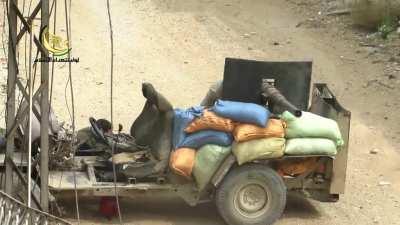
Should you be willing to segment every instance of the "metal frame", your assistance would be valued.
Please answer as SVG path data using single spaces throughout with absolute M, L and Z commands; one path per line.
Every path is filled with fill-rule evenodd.
M 328 88 L 327 84 L 323 83 L 315 83 L 314 86 L 312 96 L 312 103 L 310 107 L 310 112 L 312 112 L 331 119 L 337 121 L 341 133 L 344 140 L 344 144 L 332 162 L 332 179 L 329 190 L 330 194 L 343 194 L 345 190 L 346 177 L 346 173 L 348 158 L 349 137 L 350 133 L 350 128 L 351 112 L 344 108 L 337 100 L 333 93 Z
M 33 35 L 33 39 L 36 47 L 41 54 L 42 59 L 49 56 L 48 51 L 42 45 L 36 35 L 32 34 L 31 24 L 41 10 L 41 28 L 49 25 L 49 0 L 41 0 L 32 12 L 32 13 L 26 20 L 18 7 L 18 0 L 8 0 L 9 12 L 9 29 L 8 56 L 9 54 L 8 67 L 7 94 L 6 136 L 7 140 L 5 163 L 5 190 L 7 194 L 12 195 L 13 170 L 17 170 L 17 174 L 22 174 L 15 165 L 14 160 L 13 162 L 15 130 L 29 114 L 30 111 L 28 106 L 16 109 L 16 95 L 17 87 L 22 94 L 23 98 L 27 99 L 31 96 L 25 91 L 21 82 L 18 77 L 19 71 L 16 58 L 17 45 L 25 34 L 29 33 Z M 33 96 L 34 101 L 40 96 L 40 114 L 33 106 L 33 112 L 40 121 L 41 129 L 41 138 L 40 143 L 41 149 L 40 168 L 41 182 L 40 203 L 42 210 L 48 212 L 49 206 L 48 177 L 48 161 L 49 139 L 48 133 L 49 123 L 49 63 L 41 63 L 40 75 L 41 79 L 41 84 L 37 89 Z M 17 19 L 19 19 L 22 25 L 22 29 L 17 32 Z
M 25 224 L 30 224 L 39 225 L 43 224 L 66 225 L 71 225 L 71 223 L 51 215 L 35 209 L 26 207 L 24 204 L 13 198 L 9 195 L 1 191 L 0 192 L 0 224 L 4 225 Z

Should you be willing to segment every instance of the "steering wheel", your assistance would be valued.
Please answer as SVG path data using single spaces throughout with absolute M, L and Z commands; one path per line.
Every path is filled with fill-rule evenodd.
M 89 120 L 92 129 L 91 129 L 95 136 L 99 138 L 99 139 L 105 143 L 108 143 L 103 133 L 99 127 L 98 127 L 96 123 L 96 119 L 95 119 L 92 117 L 90 117 Z

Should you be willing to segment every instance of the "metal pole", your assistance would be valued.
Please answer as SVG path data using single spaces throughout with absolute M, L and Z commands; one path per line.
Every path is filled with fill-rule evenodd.
M 29 67 L 28 71 L 29 75 L 29 103 L 28 124 L 28 155 L 27 159 L 28 163 L 27 175 L 28 185 L 28 191 L 27 206 L 31 208 L 31 165 L 32 159 L 31 161 L 32 151 L 32 108 L 33 102 L 32 104 L 33 98 L 33 86 L 32 65 L 32 39 L 33 35 L 32 33 L 32 29 L 33 23 L 32 26 L 28 29 L 30 30 L 29 35 L 30 39 L 29 44 Z
M 40 165 L 41 191 L 40 198 L 41 204 L 43 211 L 48 212 L 49 208 L 48 171 L 49 173 L 48 163 L 49 141 L 49 137 L 48 133 L 49 129 L 49 63 L 43 62 L 41 64 L 41 84 L 43 85 L 43 89 L 41 95 L 41 128 L 40 130 L 41 134 Z M 41 28 L 49 25 L 49 0 L 42 0 L 41 11 Z M 45 49 L 46 53 L 41 53 L 42 58 L 48 57 L 49 53 Z
M 17 26 L 17 17 L 16 10 L 12 7 L 12 3 L 10 1 L 8 5 L 9 7 L 9 30 L 8 53 L 8 68 L 7 91 L 7 115 L 6 126 L 7 134 L 9 134 L 15 120 L 15 91 L 16 87 L 17 67 L 15 58 L 16 48 Z M 13 171 L 12 166 L 6 159 L 5 182 L 5 190 L 7 194 L 12 194 L 12 185 Z M 14 146 L 14 134 L 10 135 L 7 135 L 6 152 L 6 156 L 13 158 Z M 16 5 L 18 0 L 9 0 L 14 1 Z

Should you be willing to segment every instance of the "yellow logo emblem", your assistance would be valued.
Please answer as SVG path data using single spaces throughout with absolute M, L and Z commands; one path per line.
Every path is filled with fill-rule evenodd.
M 64 40 L 59 36 L 52 34 L 48 31 L 48 27 L 44 27 L 40 35 L 40 40 L 43 46 L 54 56 L 62 56 L 66 54 L 68 54 L 71 49 L 67 40 Z

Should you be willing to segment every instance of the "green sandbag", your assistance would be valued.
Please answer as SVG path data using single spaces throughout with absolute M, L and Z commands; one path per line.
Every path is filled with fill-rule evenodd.
M 333 156 L 337 154 L 337 149 L 335 144 L 332 140 L 328 139 L 318 138 L 296 138 L 292 139 L 288 139 L 286 142 L 286 145 L 284 153 L 287 155 L 324 155 Z
M 202 190 L 210 181 L 212 177 L 215 173 L 221 164 L 230 153 L 232 151 L 230 146 L 226 147 L 214 145 L 205 145 L 198 150 L 196 154 L 194 167 L 192 173 L 196 181 L 199 190 Z
M 237 159 L 239 165 L 255 160 L 259 159 L 263 159 L 278 158 L 283 156 L 284 152 L 285 142 L 285 138 L 266 138 L 262 139 L 257 139 L 239 143 L 235 142 L 232 147 L 232 150 Z
M 333 140 L 337 146 L 342 146 L 344 143 L 337 122 L 331 119 L 326 118 L 309 112 L 302 112 L 302 117 L 296 117 L 286 110 L 281 117 L 286 122 L 285 135 L 286 138 L 327 138 Z

